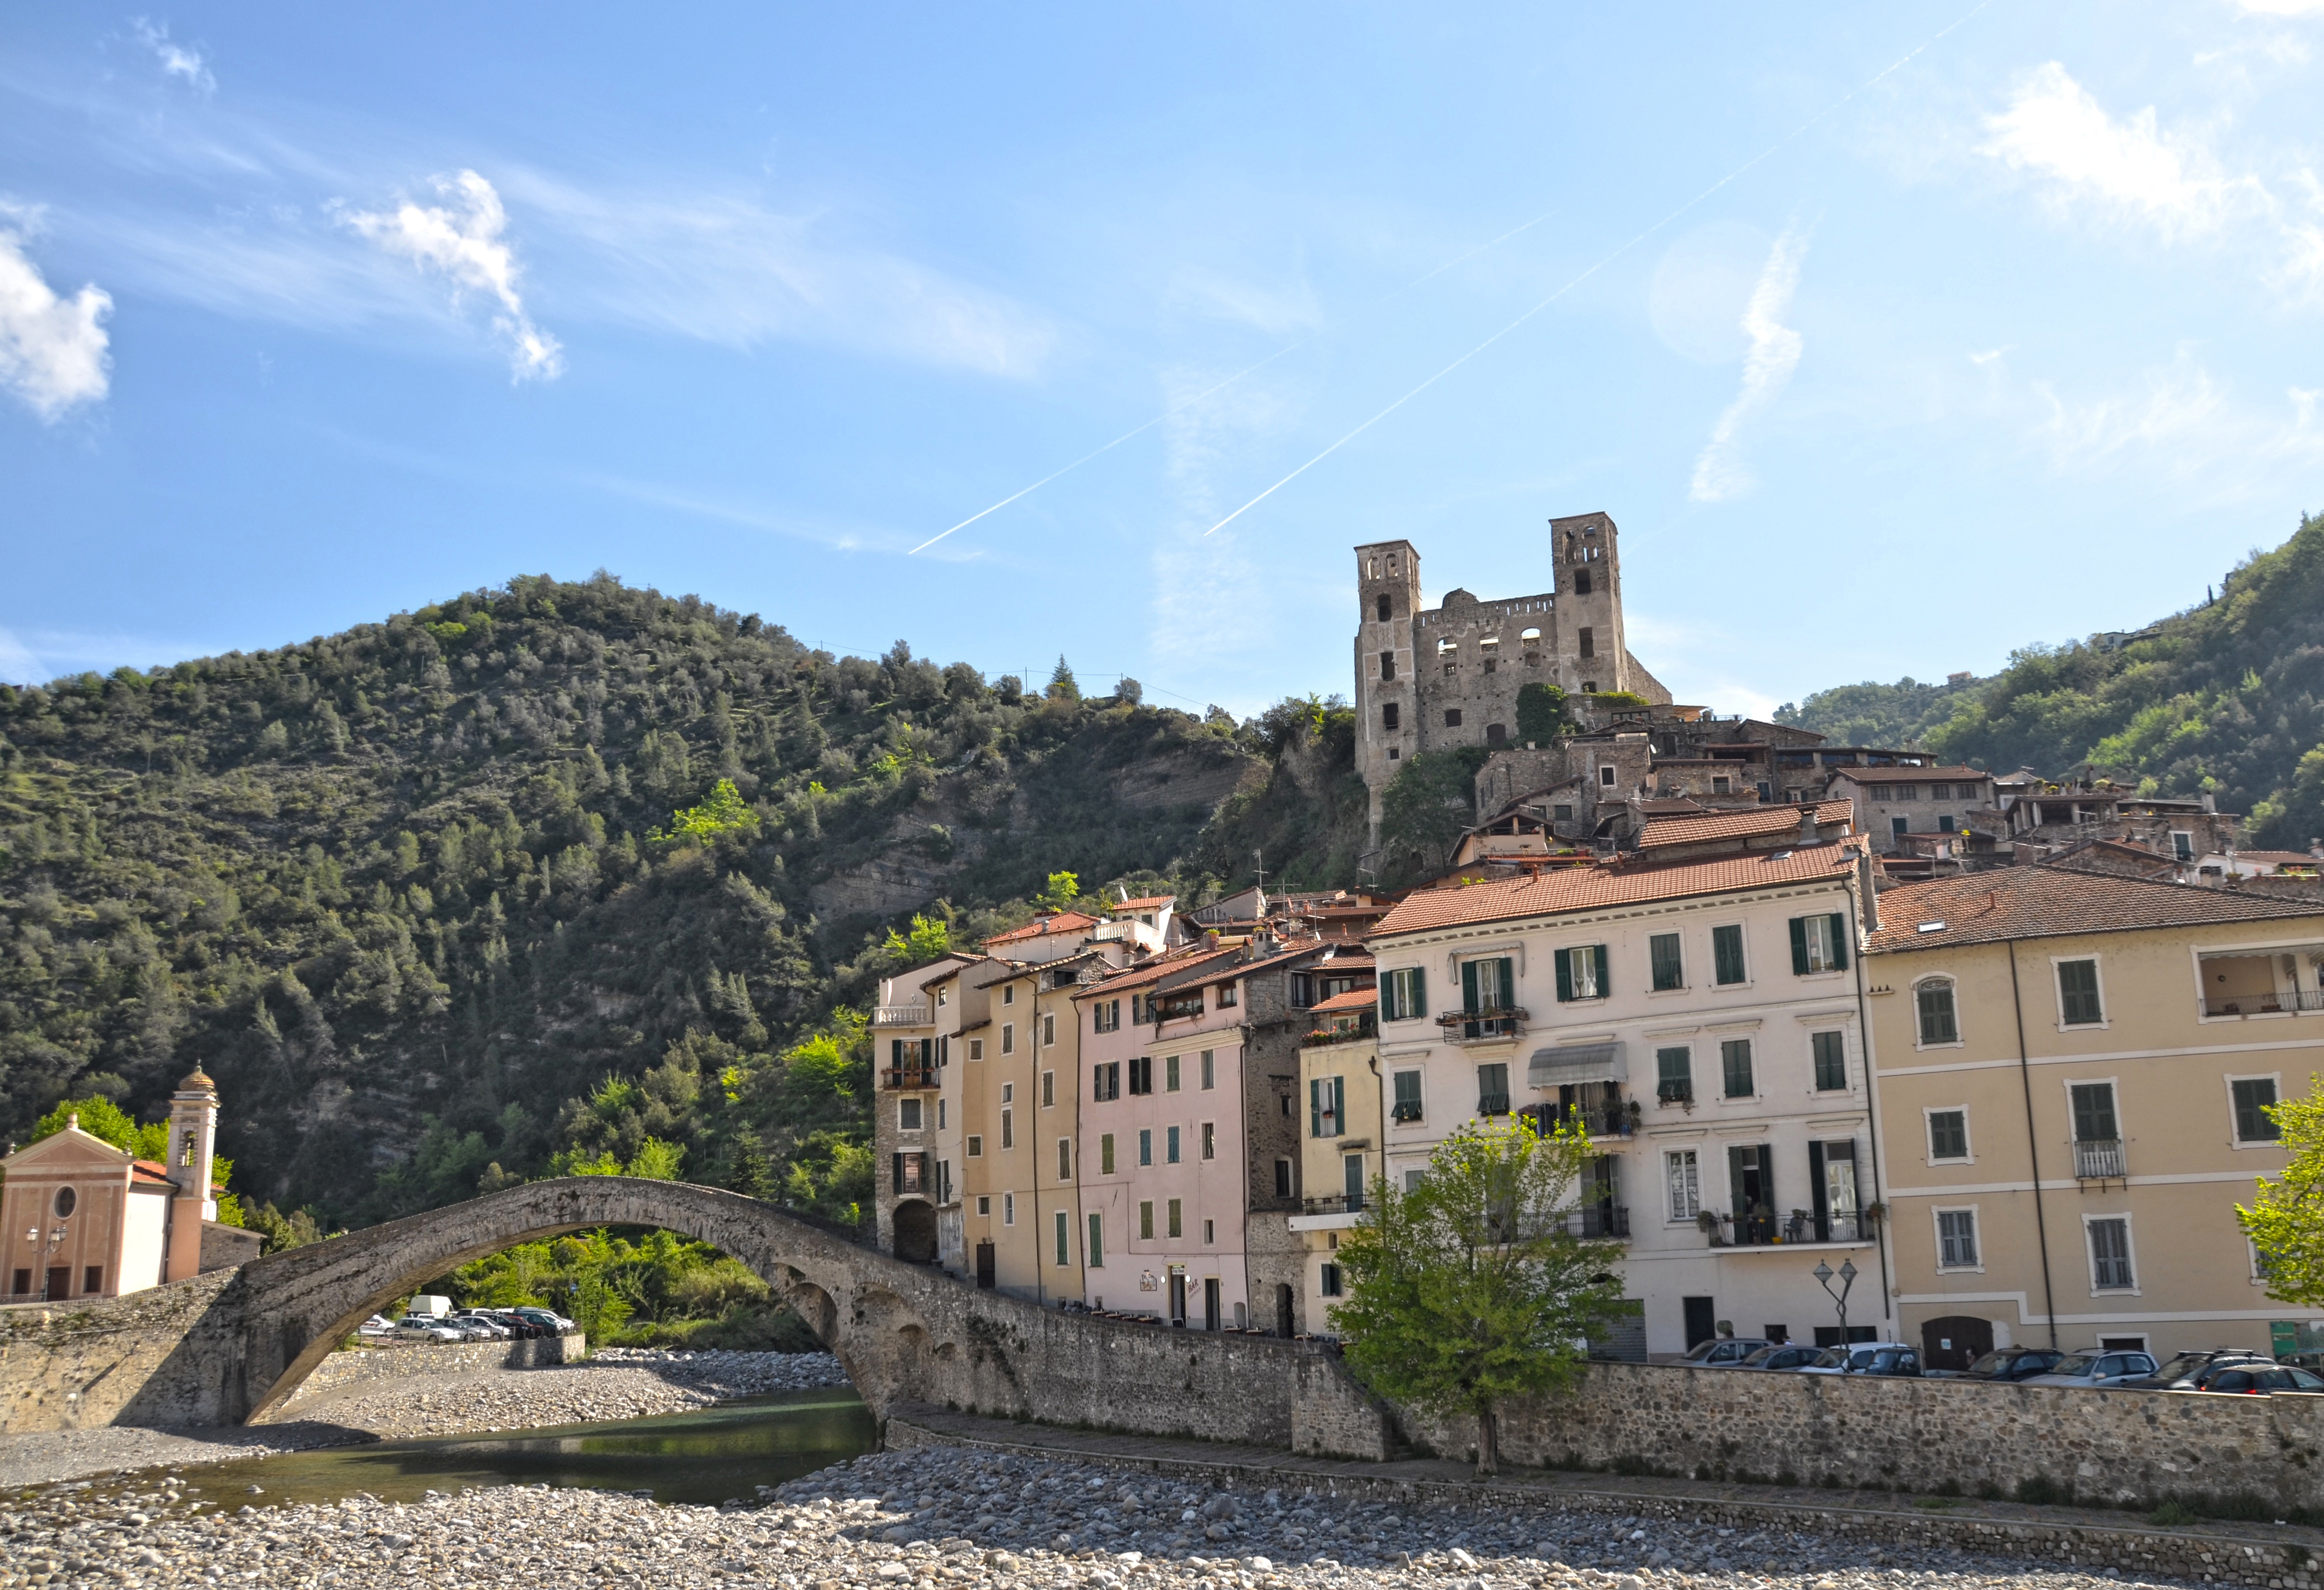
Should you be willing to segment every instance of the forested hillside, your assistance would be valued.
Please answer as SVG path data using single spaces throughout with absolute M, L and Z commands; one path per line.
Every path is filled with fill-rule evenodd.
M 567 1165 L 632 1165 L 770 1193 L 841 1217 L 868 1190 L 868 1045 L 858 1013 L 883 972 L 1023 914 L 1053 874 L 1202 891 L 1246 882 L 1261 845 L 1271 881 L 1348 881 L 1362 814 L 1344 725 L 1328 706 L 1294 701 L 1251 725 L 1143 706 L 1137 692 L 1084 700 L 1063 662 L 1046 689 L 917 659 L 902 642 L 877 661 L 811 652 L 775 625 L 599 577 L 578 584 L 529 578 L 303 645 L 0 692 L 0 1131 L 20 1138 L 60 1098 L 106 1095 L 148 1119 L 195 1061 L 219 1080 L 224 1138 L 244 1202 L 309 1207 L 324 1225 L 376 1219 Z
M 2255 843 L 2303 849 L 2311 836 L 2324 835 L 2324 518 L 2308 516 L 2289 541 L 2230 570 L 2214 601 L 2159 620 L 2116 649 L 2085 642 L 2025 648 L 1997 676 L 1923 700 L 1935 687 L 1914 685 L 1851 686 L 1821 693 L 1787 711 L 1788 720 L 1835 733 L 1850 721 L 1887 731 L 1890 744 L 1919 740 L 1940 754 L 1997 770 L 2028 767 L 2056 776 L 2084 761 L 2167 795 L 2215 792 L 2223 809 L 2247 813 Z

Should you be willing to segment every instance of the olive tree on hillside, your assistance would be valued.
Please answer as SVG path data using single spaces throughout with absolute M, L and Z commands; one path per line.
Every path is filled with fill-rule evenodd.
M 1617 1309 L 1621 1284 L 1610 1275 L 1615 1245 L 1581 1240 L 1569 1231 L 1570 1199 L 1592 1151 L 1585 1130 L 1570 1124 L 1545 1136 L 1522 1115 L 1483 1126 L 1465 1126 L 1434 1150 L 1427 1175 L 1408 1193 L 1379 1179 L 1365 1218 L 1343 1236 L 1337 1255 L 1350 1286 L 1349 1300 L 1331 1310 L 1331 1324 L 1346 1337 L 1345 1357 L 1380 1393 L 1434 1415 L 1470 1415 L 1477 1420 L 1477 1471 L 1481 1476 L 1498 1471 L 1498 1407 L 1508 1398 L 1550 1392 L 1572 1382 L 1584 1357 L 1584 1340 Z

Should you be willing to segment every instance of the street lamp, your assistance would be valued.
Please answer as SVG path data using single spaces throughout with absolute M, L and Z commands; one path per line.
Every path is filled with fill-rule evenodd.
M 1835 1301 L 1840 1328 L 1840 1345 L 1844 1351 L 1848 1344 L 1847 1300 L 1858 1273 L 1851 1261 L 1845 1260 L 1839 1273 L 1842 1284 L 1839 1291 L 1834 1292 L 1830 1283 L 1834 1273 L 1827 1264 L 1820 1260 L 1812 1273 Z
M 50 1301 L 48 1282 L 49 1272 L 48 1261 L 69 1235 L 68 1227 L 60 1223 L 47 1233 L 44 1240 L 42 1230 L 37 1225 L 27 1231 L 27 1243 L 37 1250 L 42 1281 L 40 1301 Z

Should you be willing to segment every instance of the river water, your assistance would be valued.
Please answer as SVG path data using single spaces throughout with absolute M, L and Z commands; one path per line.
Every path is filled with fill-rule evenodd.
M 597 1487 L 649 1494 L 658 1503 L 711 1503 L 755 1498 L 755 1486 L 770 1486 L 872 1449 L 875 1423 L 859 1396 L 845 1388 L 825 1388 L 752 1399 L 678 1414 L 489 1435 L 382 1441 L 185 1468 L 184 1493 L 219 1510 L 339 1500 L 361 1493 L 385 1501 L 419 1501 L 429 1492 L 454 1493 L 471 1485 L 533 1484 Z

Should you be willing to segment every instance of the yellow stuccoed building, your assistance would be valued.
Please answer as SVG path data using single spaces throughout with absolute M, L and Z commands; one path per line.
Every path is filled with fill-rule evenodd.
M 1866 960 L 1885 1193 L 1901 1331 L 1935 1368 L 1960 1367 L 1993 1346 L 2146 1349 L 2162 1358 L 2181 1349 L 2235 1346 L 2266 1350 L 2308 1312 L 2272 1300 L 2234 1210 L 2287 1160 L 2262 1107 L 2308 1090 L 2324 1059 L 2324 902 L 2018 866 L 1885 890 Z

